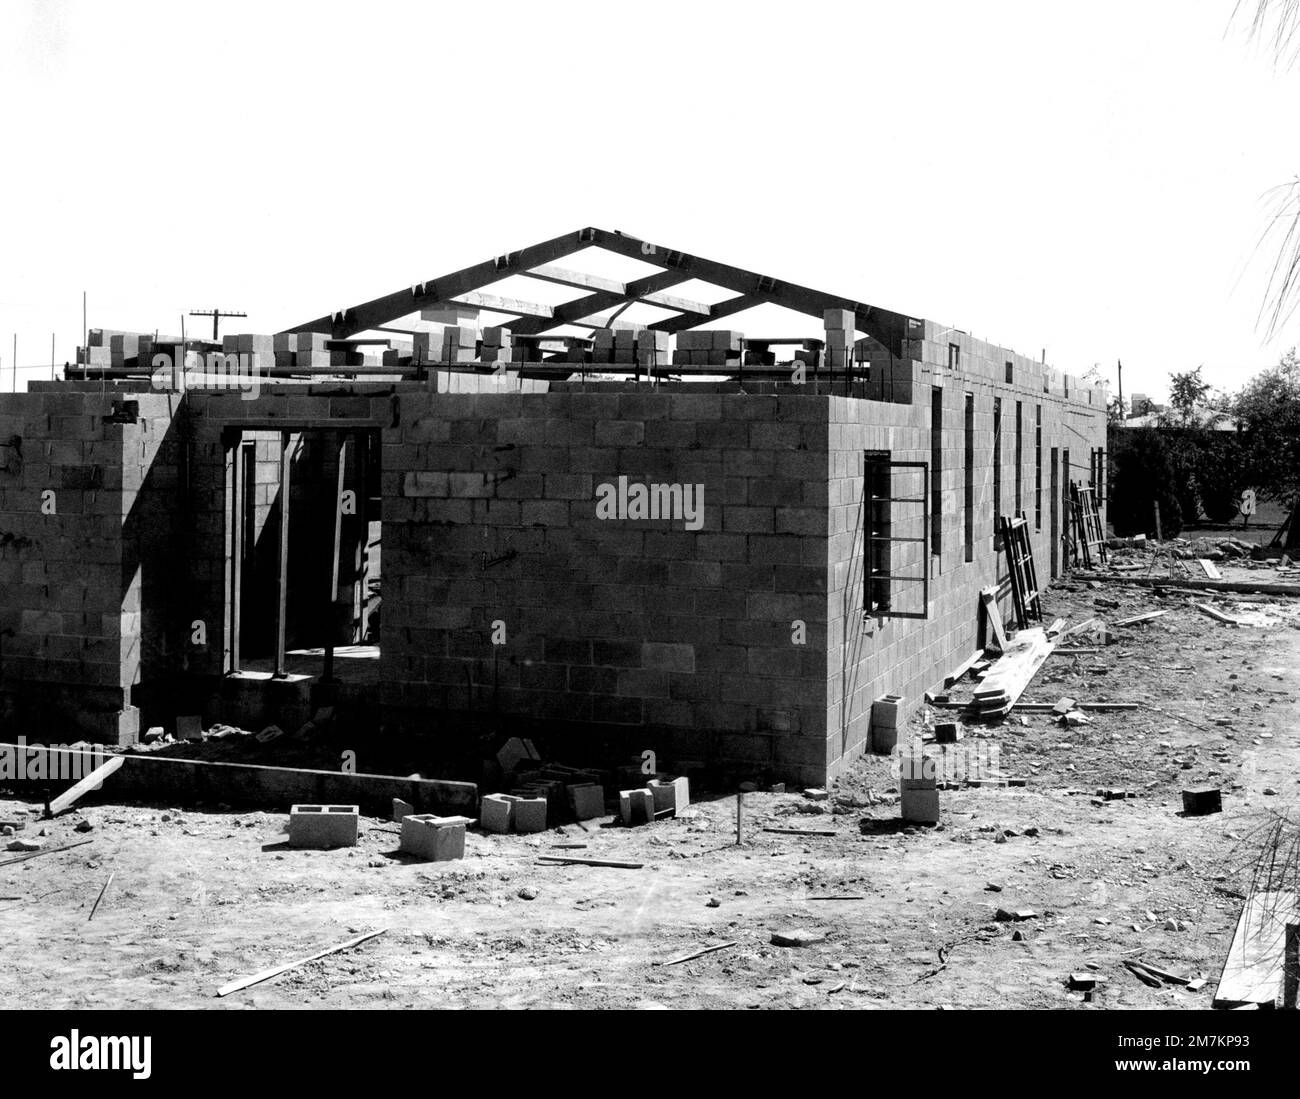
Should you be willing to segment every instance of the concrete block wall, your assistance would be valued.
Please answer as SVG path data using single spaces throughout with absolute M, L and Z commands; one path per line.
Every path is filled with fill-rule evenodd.
M 733 762 L 753 770 L 821 775 L 825 767 L 825 629 L 827 517 L 827 398 L 799 392 L 742 394 L 726 387 L 564 383 L 539 393 L 403 394 L 401 424 L 384 432 L 385 623 L 381 675 L 385 711 L 393 722 L 425 722 L 431 712 L 537 720 L 553 731 L 608 738 L 630 749 Z M 598 486 L 630 482 L 703 485 L 703 523 L 690 531 L 680 519 L 599 519 L 595 510 Z M 791 644 L 799 621 L 804 644 Z
M 136 519 L 149 504 L 144 475 L 166 434 L 147 435 L 147 422 L 113 422 L 114 405 L 136 399 L 146 415 L 160 398 L 110 387 L 35 382 L 29 392 L 0 396 L 0 443 L 11 444 L 0 448 L 0 632 L 0 711 L 6 732 L 45 737 L 80 737 L 125 744 L 138 734 L 138 714 L 129 696 L 145 658 L 143 596 L 147 579 L 135 551 Z
M 1088 481 L 1093 449 L 1105 449 L 1105 388 L 1088 386 L 1005 349 L 920 320 L 902 358 L 873 354 L 868 390 L 877 400 L 830 398 L 828 454 L 830 525 L 828 574 L 827 727 L 826 762 L 831 777 L 868 748 L 871 702 L 885 693 L 903 694 L 908 712 L 977 646 L 977 601 L 980 589 L 996 585 L 1004 623 L 1014 618 L 1005 556 L 994 547 L 994 496 L 1000 494 L 1002 514 L 1026 513 L 1041 588 L 1065 565 L 1058 543 L 1067 516 L 1068 480 L 1062 461 L 1068 449 L 1074 481 Z M 931 544 L 927 547 L 930 602 L 926 619 L 863 616 L 863 568 L 864 553 L 863 452 L 885 450 L 894 461 L 926 462 L 933 478 L 938 457 L 937 491 L 930 502 Z M 974 397 L 972 453 L 973 538 L 968 555 L 966 540 L 966 395 Z M 919 536 L 917 509 L 894 504 L 895 536 Z M 915 547 L 895 547 L 892 562 L 895 573 L 916 575 Z M 1053 555 L 1051 457 L 1057 455 L 1056 521 L 1057 553 Z M 998 479 L 994 475 L 994 400 L 1001 401 Z M 931 431 L 935 391 L 942 411 L 942 436 L 934 447 Z M 1036 484 L 1040 466 L 1035 434 L 1042 409 L 1041 507 L 1036 507 Z M 1017 502 L 1016 405 L 1021 416 L 1020 496 Z M 955 369 L 949 365 L 949 340 L 960 348 Z M 1051 620 L 1050 595 L 1043 598 L 1045 616 Z M 913 480 L 898 494 L 912 495 Z

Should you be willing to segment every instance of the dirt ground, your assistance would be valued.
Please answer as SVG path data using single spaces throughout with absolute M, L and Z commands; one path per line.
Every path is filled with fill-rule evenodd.
M 1189 606 L 1190 593 L 1077 582 L 1047 593 L 1045 611 L 1075 623 L 1096 615 L 1112 622 L 1153 608 L 1171 611 L 1096 653 L 1049 658 L 1024 700 L 1137 701 L 1161 708 L 1091 715 L 1091 724 L 1066 729 L 1041 713 L 968 728 L 966 747 L 998 745 L 1004 772 L 1027 784 L 946 790 L 938 828 L 902 827 L 888 758 L 866 758 L 820 802 L 796 792 L 748 794 L 745 842 L 735 843 L 735 796 L 703 797 L 676 819 L 629 830 L 607 819 L 527 837 L 469 834 L 464 861 L 427 865 L 398 856 L 395 824 L 364 819 L 358 848 L 314 853 L 284 847 L 285 814 L 100 804 L 28 826 L 18 835 L 51 845 L 92 837 L 94 843 L 0 868 L 0 1007 L 85 1008 L 493 1007 L 611 1008 L 1209 1007 L 1248 875 L 1243 841 L 1271 810 L 1295 809 L 1300 781 L 1300 599 L 1240 596 L 1218 603 L 1264 613 L 1258 627 L 1223 626 Z M 220 1000 L 214 993 L 224 983 L 380 927 L 390 929 L 379 938 Z M 1144 986 L 1120 963 L 1129 957 L 1210 982 L 1201 992 Z M 558 844 L 586 844 L 565 854 L 644 862 L 640 870 L 538 864 Z M 1181 817 L 1182 788 L 1222 786 L 1222 815 Z M 815 932 L 825 940 L 794 949 L 771 944 L 772 933 L 794 929 Z M 1091 1001 L 1066 987 L 1069 973 L 1087 971 L 1101 979 Z M 761 828 L 834 828 L 834 837 L 784 836 Z M 735 944 L 679 966 L 662 963 L 723 941 Z M 1037 913 L 1013 925 L 992 919 L 998 907 Z M 923 707 L 909 731 L 917 736 L 942 715 Z M 1105 786 L 1137 795 L 1109 801 L 1094 796 Z M 87 917 L 110 872 L 114 877 L 92 922 Z M 34 805 L 0 800 L 1 818 Z

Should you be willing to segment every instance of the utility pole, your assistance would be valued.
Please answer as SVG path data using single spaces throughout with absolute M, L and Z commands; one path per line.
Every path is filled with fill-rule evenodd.
M 218 333 L 219 319 L 223 317 L 245 317 L 248 315 L 244 312 L 238 312 L 226 311 L 218 309 L 210 310 L 190 311 L 190 316 L 211 316 L 213 319 L 213 342 L 218 341 L 219 337 Z
M 1121 419 L 1125 418 L 1124 417 L 1123 388 L 1122 381 L 1122 360 L 1117 359 L 1118 383 L 1118 396 Z

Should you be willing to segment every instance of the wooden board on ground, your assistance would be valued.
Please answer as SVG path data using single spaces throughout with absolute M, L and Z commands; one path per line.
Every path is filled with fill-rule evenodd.
M 1198 564 L 1204 572 L 1207 577 L 1214 580 L 1222 580 L 1222 575 L 1215 564 L 1207 559 L 1197 559 Z
M 1287 923 L 1300 923 L 1300 908 L 1295 892 L 1254 893 L 1245 903 L 1226 957 L 1213 1004 L 1214 1008 L 1231 1008 L 1247 1005 L 1273 1006 L 1282 996 Z
M 1152 612 L 1148 612 L 1124 619 L 1113 624 L 1113 628 L 1120 628 L 1143 624 L 1169 613 L 1169 610 L 1159 610 Z
M 1237 618 L 1226 614 L 1206 604 L 1195 603 L 1194 605 L 1198 610 L 1217 621 L 1234 626 L 1240 626 L 1240 622 Z
M 48 810 L 47 817 L 54 817 L 67 809 L 86 793 L 99 787 L 103 781 L 122 767 L 124 760 L 123 756 L 115 756 L 93 771 L 71 788 L 51 801 Z

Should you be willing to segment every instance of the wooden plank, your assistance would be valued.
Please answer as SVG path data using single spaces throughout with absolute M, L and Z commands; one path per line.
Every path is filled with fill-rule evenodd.
M 986 587 L 979 592 L 980 606 L 989 632 L 992 636 L 993 645 L 986 644 L 985 649 L 986 653 L 990 648 L 995 648 L 998 653 L 1004 653 L 1008 646 L 1008 641 L 1003 625 L 996 597 L 996 588 Z M 985 635 L 986 643 L 990 639 Z
M 723 943 L 703 948 L 688 954 L 660 964 L 667 966 L 677 965 L 711 953 L 737 945 L 737 941 L 729 941 Z
M 1141 614 L 1113 623 L 1113 628 L 1119 628 L 1142 624 L 1150 621 L 1169 613 L 1168 609 L 1150 612 Z
M 272 978 L 289 970 L 326 956 L 346 950 L 385 933 L 389 929 L 383 928 L 327 948 L 309 956 L 238 979 L 225 985 L 218 989 L 216 995 L 222 997 Z
M 839 834 L 837 831 L 829 829 L 798 829 L 774 827 L 764 827 L 763 832 L 787 835 L 806 836 L 828 836 L 832 837 Z
M 46 814 L 47 818 L 51 818 L 63 812 L 86 793 L 97 788 L 109 777 L 124 765 L 124 757 L 115 755 L 68 790 L 51 801 Z
M 970 670 L 973 665 L 982 659 L 983 653 L 977 650 L 970 655 L 965 661 L 944 678 L 944 687 L 948 688 L 963 678 Z
M 1206 604 L 1194 603 L 1193 605 L 1201 612 L 1217 621 L 1234 626 L 1241 626 L 1240 620 L 1232 616 L 1226 614 Z
M 553 318 L 554 307 L 477 291 L 468 291 L 454 297 L 450 304 L 467 306 L 489 311 L 521 316 L 531 316 L 549 320 Z
M 115 875 L 115 871 L 111 872 L 101 889 L 93 905 L 90 913 L 88 917 L 88 923 L 93 919 L 104 896 Z
M 1300 597 L 1300 584 L 1268 582 L 1236 581 L 1123 575 L 1108 573 L 1079 571 L 1074 574 L 1074 579 L 1153 587 L 1187 589 Z M 1120 567 L 1112 563 L 1111 569 Z M 1134 566 L 1140 570 L 1142 566 Z
M 567 857 L 547 855 L 543 855 L 538 858 L 546 862 L 570 865 L 580 865 L 598 867 L 604 867 L 628 869 L 639 869 L 643 867 L 642 863 L 634 862 Z
M 1046 660 L 1055 646 L 1048 641 L 1042 627 L 1021 630 L 975 691 L 973 703 L 981 712 L 996 714 L 1009 712 Z
M 1214 1008 L 1230 1008 L 1245 1005 L 1273 1006 L 1282 995 L 1287 928 L 1288 924 L 1300 922 L 1300 911 L 1294 891 L 1254 893 L 1243 906 L 1224 964 L 1213 1003 Z
M 79 846 L 93 842 L 93 839 L 86 839 L 56 847 L 43 849 L 18 855 L 14 857 L 0 861 L 0 867 L 11 865 L 49 854 L 63 852 Z
M 1197 563 L 1207 577 L 1213 580 L 1222 580 L 1222 574 L 1214 563 L 1207 559 L 1197 559 Z

